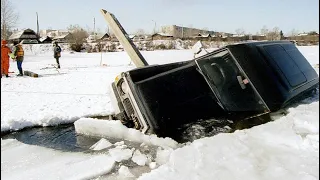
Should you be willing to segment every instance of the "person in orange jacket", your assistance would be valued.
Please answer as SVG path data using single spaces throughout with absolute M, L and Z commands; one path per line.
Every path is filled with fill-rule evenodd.
M 2 40 L 1 43 L 1 79 L 3 74 L 5 74 L 6 77 L 9 77 L 8 73 L 9 69 L 9 54 L 12 53 L 10 49 L 7 45 L 7 41 L 6 40 Z

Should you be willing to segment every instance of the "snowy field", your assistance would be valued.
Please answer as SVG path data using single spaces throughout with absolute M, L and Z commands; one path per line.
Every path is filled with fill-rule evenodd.
M 145 180 L 167 179 L 177 180 L 188 179 L 195 180 L 212 179 L 231 180 L 238 179 L 255 180 L 259 179 L 266 180 L 272 179 L 308 180 L 319 179 L 319 90 L 315 95 L 288 109 L 289 114 L 272 122 L 230 134 L 224 133 L 211 137 L 199 139 L 185 144 L 180 144 L 169 138 L 159 138 L 154 135 L 148 136 L 143 134 L 138 131 L 124 127 L 119 121 L 99 121 L 89 117 L 107 115 L 113 112 L 109 97 L 109 85 L 120 72 L 134 68 L 125 52 L 95 54 L 63 52 L 61 60 L 61 69 L 57 70 L 51 65 L 56 63 L 48 49 L 44 50 L 39 47 L 31 51 L 27 49 L 23 68 L 39 74 L 40 78 L 24 77 L 16 77 L 17 71 L 16 64 L 10 61 L 11 78 L 1 78 L 1 132 L 22 129 L 26 127 L 55 125 L 63 123 L 74 123 L 78 133 L 101 137 L 90 149 L 97 153 L 65 152 L 38 146 L 24 144 L 14 139 L 1 140 L 1 177 L 5 179 L 140 179 Z M 169 50 L 141 52 L 150 64 L 161 64 L 192 59 L 193 55 L 192 50 Z M 319 64 L 319 50 L 317 45 L 307 47 L 299 47 L 299 49 L 319 73 L 319 69 L 314 65 Z M 125 166 L 128 160 L 144 170 L 145 174 L 137 173 L 135 169 Z M 117 138 L 126 140 L 114 143 L 108 142 L 108 137 Z M 139 144 L 139 148 L 133 148 L 127 145 L 128 140 Z

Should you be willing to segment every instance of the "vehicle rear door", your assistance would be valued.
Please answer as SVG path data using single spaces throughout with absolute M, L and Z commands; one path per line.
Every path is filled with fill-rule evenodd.
M 220 105 L 227 111 L 232 112 L 246 112 L 250 115 L 255 115 L 265 113 L 270 111 L 266 104 L 256 90 L 254 86 L 250 81 L 250 80 L 237 62 L 227 48 L 220 51 L 210 56 L 196 60 L 197 65 L 200 71 L 203 75 L 214 93 L 219 100 Z

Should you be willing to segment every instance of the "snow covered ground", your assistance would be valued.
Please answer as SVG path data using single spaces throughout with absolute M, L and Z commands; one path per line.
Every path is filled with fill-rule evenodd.
M 303 179 L 308 180 L 319 179 L 319 90 L 315 95 L 288 109 L 289 114 L 272 122 L 230 134 L 220 134 L 213 137 L 204 138 L 185 144 L 179 144 L 171 139 L 145 135 L 133 129 L 127 129 L 117 121 L 98 121 L 89 117 L 109 115 L 113 110 L 110 103 L 108 86 L 119 72 L 134 68 L 125 52 L 87 54 L 63 52 L 61 60 L 61 69 L 57 70 L 51 67 L 55 62 L 50 52 L 35 48 L 35 50 L 26 52 L 23 68 L 40 74 L 40 78 L 22 77 L 16 77 L 17 71 L 15 63 L 10 63 L 11 78 L 1 78 L 1 132 L 35 126 L 47 126 L 75 122 L 75 126 L 78 133 L 102 137 L 90 149 L 96 153 L 64 152 L 48 148 L 24 144 L 14 139 L 1 139 L 1 177 L 5 179 L 135 179 L 223 179 Z M 160 64 L 177 61 L 192 59 L 193 55 L 192 50 L 169 50 L 167 51 L 155 51 L 141 52 L 150 64 Z M 319 51 L 318 46 L 298 47 L 312 65 L 319 64 Z M 145 174 L 136 173 L 135 169 L 128 166 L 128 160 L 145 170 L 139 170 Z M 114 143 L 108 142 L 108 137 L 123 139 L 127 141 L 121 141 Z M 137 143 L 140 147 L 133 148 L 125 143 L 131 141 Z
M 24 70 L 28 70 L 39 74 L 41 78 L 20 77 L 14 77 L 17 72 L 16 64 L 11 62 L 9 72 L 16 72 L 11 74 L 12 78 L 2 78 L 1 83 L 1 131 L 16 130 L 26 127 L 40 125 L 38 126 L 55 125 L 61 123 L 73 122 L 81 117 L 101 116 L 110 114 L 113 110 L 110 103 L 109 94 L 109 86 L 116 76 L 123 71 L 134 68 L 134 65 L 129 65 L 130 61 L 129 56 L 124 52 L 86 54 L 88 53 L 75 53 L 71 54 L 68 52 L 63 53 L 61 60 L 61 70 L 57 70 L 51 65 L 56 63 L 51 53 L 41 53 L 27 51 L 23 66 Z M 171 50 L 173 51 L 144 52 L 143 54 L 150 64 L 161 64 L 174 61 L 179 61 L 192 59 L 193 55 L 191 51 L 187 51 Z

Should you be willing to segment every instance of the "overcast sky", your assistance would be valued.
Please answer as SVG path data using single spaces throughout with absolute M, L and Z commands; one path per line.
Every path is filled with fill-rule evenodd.
M 187 27 L 202 28 L 215 31 L 220 31 L 234 33 L 236 29 L 243 28 L 245 32 L 254 34 L 259 31 L 264 26 L 270 29 L 274 27 L 279 27 L 285 34 L 290 33 L 292 29 L 308 32 L 314 30 L 319 32 L 319 0 L 125 0 L 89 0 L 11 0 L 16 9 L 19 13 L 20 18 L 17 28 L 30 28 L 36 31 L 36 12 L 38 12 L 39 18 L 40 29 L 45 29 L 49 28 L 58 29 L 65 29 L 71 24 L 78 24 L 86 29 L 94 27 L 93 19 L 95 18 L 96 28 L 106 32 L 107 24 L 100 12 L 100 9 L 104 9 L 114 14 L 118 19 L 128 33 L 134 33 L 139 29 L 143 29 L 147 32 L 152 32 L 155 26 L 158 31 L 162 25 L 182 25 Z

